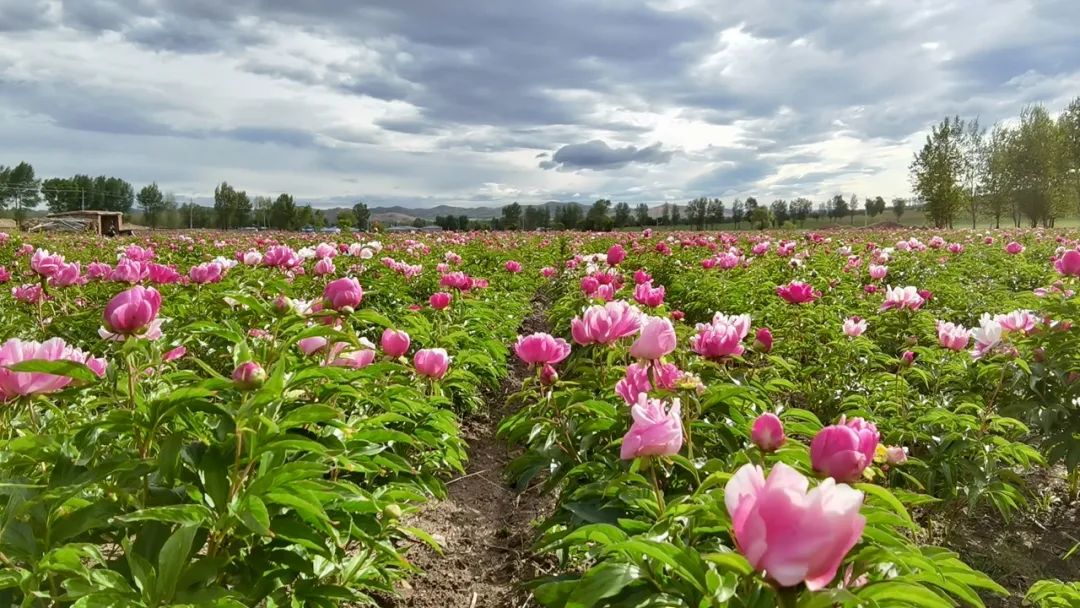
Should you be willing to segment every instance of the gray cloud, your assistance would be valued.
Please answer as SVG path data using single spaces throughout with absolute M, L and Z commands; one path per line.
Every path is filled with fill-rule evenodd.
M 598 139 L 578 144 L 568 144 L 555 151 L 550 160 L 539 162 L 540 168 L 549 169 L 574 170 L 578 169 L 607 170 L 622 168 L 632 163 L 647 164 L 663 164 L 669 162 L 673 152 L 664 150 L 660 142 L 641 148 L 630 145 L 620 148 L 612 148 L 605 142 Z
M 1080 6 L 1075 0 L 967 1 L 864 3 L 836 0 L 764 0 L 756 3 L 692 0 L 665 7 L 662 3 L 561 0 L 533 3 L 462 0 L 451 2 L 307 0 L 0 0 L 0 116 L 5 117 L 4 141 L 30 141 L 44 129 L 40 145 L 25 145 L 19 153 L 37 152 L 58 168 L 90 162 L 84 150 L 40 147 L 46 142 L 95 142 L 101 159 L 123 159 L 114 171 L 174 178 L 180 183 L 217 179 L 229 167 L 276 183 L 283 171 L 268 155 L 286 146 L 295 166 L 319 175 L 312 188 L 338 189 L 363 183 L 373 189 L 367 199 L 411 202 L 488 200 L 504 192 L 524 192 L 537 199 L 618 194 L 629 199 L 790 191 L 827 192 L 849 183 L 904 183 L 905 165 L 859 162 L 920 139 L 918 134 L 946 113 L 979 117 L 985 125 L 1014 116 L 1026 103 L 1047 102 L 1054 111 L 1080 88 L 1080 43 L 1074 34 Z M 151 161 L 120 146 L 134 146 L 164 155 Z

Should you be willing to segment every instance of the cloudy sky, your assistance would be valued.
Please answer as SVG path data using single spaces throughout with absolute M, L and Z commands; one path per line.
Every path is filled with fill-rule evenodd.
M 41 175 L 108 174 L 126 178 L 138 187 L 153 180 L 179 195 L 207 195 L 221 179 L 254 193 L 292 192 L 307 201 L 471 205 L 606 198 L 636 202 L 684 201 L 695 196 L 826 197 L 837 192 L 890 196 L 908 195 L 907 165 L 929 124 L 952 112 L 991 123 L 1016 116 L 1024 104 L 1042 102 L 1055 112 L 1080 91 L 1080 3 L 1076 0 L 757 0 L 545 0 L 0 0 L 0 165 L 30 160 Z

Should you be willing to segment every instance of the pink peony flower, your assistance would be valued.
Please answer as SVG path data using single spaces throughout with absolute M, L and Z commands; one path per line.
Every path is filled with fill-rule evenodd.
M 332 257 L 322 257 L 315 263 L 313 271 L 315 276 L 324 276 L 329 274 L 333 274 L 336 270 Z
M 12 371 L 6 367 L 26 361 L 39 360 L 49 361 L 66 360 L 84 364 L 100 377 L 104 376 L 106 365 L 104 359 L 97 359 L 77 348 L 67 345 L 62 338 L 52 338 L 42 343 L 12 338 L 0 345 L 0 401 L 7 401 L 23 396 L 52 393 L 64 388 L 72 382 L 72 378 L 39 372 L 18 372 Z
M 649 281 L 636 285 L 634 291 L 634 298 L 637 303 L 646 306 L 655 308 L 663 304 L 665 296 L 665 287 L 661 286 L 654 288 Z
M 812 440 L 810 449 L 811 459 L 814 470 L 825 474 L 841 482 L 847 482 L 859 479 L 863 471 L 873 460 L 879 440 L 879 435 L 875 426 L 858 417 L 846 421 L 842 418 L 839 424 L 826 427 L 819 431 Z
M 880 311 L 884 311 L 892 309 L 899 310 L 917 310 L 924 304 L 925 300 L 914 286 L 900 287 L 890 287 L 886 288 L 885 298 L 881 306 Z
M 867 321 L 857 316 L 853 316 L 846 319 L 843 324 L 843 333 L 850 338 L 854 338 L 863 334 L 866 330 L 868 325 Z
M 520 273 L 522 270 L 522 266 L 520 262 L 512 260 L 508 260 L 504 265 L 507 272 L 514 273 Z
M 758 416 L 753 423 L 751 431 L 751 440 L 759 449 L 765 452 L 772 452 L 778 449 L 786 440 L 783 425 L 780 419 L 774 414 L 770 412 Z
M 749 315 L 728 316 L 717 312 L 709 325 L 700 323 L 696 325 L 697 334 L 691 338 L 691 348 L 695 353 L 710 359 L 720 359 L 725 357 L 740 356 L 745 351 L 742 342 L 749 331 L 750 321 Z
M 1066 276 L 1080 276 L 1080 252 L 1074 249 L 1065 252 L 1061 257 L 1054 261 L 1054 267 L 1059 274 Z
M 758 329 L 755 335 L 755 339 L 753 345 L 754 349 L 758 352 L 767 353 L 771 352 L 773 345 L 773 336 L 770 329 L 766 327 L 763 327 Z
M 192 282 L 198 284 L 207 284 L 220 282 L 224 275 L 225 269 L 223 265 L 217 262 L 210 262 L 194 266 L 189 269 L 188 275 Z
M 447 308 L 451 305 L 452 296 L 449 292 L 435 292 L 429 298 L 429 305 L 436 310 L 442 310 Z
M 1000 323 L 989 315 L 984 313 L 980 319 L 980 326 L 971 330 L 971 336 L 974 338 L 975 346 L 972 352 L 972 358 L 977 360 L 981 358 L 991 351 L 1000 344 L 1003 333 L 1003 329 Z
M 641 311 L 622 300 L 617 300 L 601 305 L 595 305 L 586 309 L 580 317 L 575 317 L 571 322 L 571 331 L 574 341 L 582 345 L 586 345 L 594 343 L 609 344 L 621 338 L 637 334 L 641 326 Z
M 418 350 L 414 355 L 413 360 L 414 367 L 417 373 L 423 376 L 438 380 L 442 378 L 447 373 L 451 360 L 445 349 L 436 348 Z
M 59 268 L 48 280 L 49 285 L 57 287 L 64 287 L 84 283 L 86 279 L 82 279 L 80 275 L 81 271 L 81 267 L 79 262 L 61 264 Z
M 34 284 L 15 286 L 12 290 L 13 298 L 17 301 L 27 304 L 37 304 L 46 300 L 45 294 L 40 285 Z
M 381 336 L 380 347 L 386 355 L 392 358 L 397 358 L 403 356 L 409 349 L 411 342 L 409 334 L 403 331 L 386 328 Z
M 631 346 L 630 355 L 639 359 L 658 360 L 674 351 L 677 345 L 677 337 L 670 319 L 659 317 L 644 316 L 641 323 L 640 335 Z
M 44 249 L 37 249 L 33 254 L 30 261 L 30 268 L 39 275 L 46 278 L 52 277 L 65 263 L 64 257 L 59 254 L 52 253 Z
M 1015 241 L 1011 241 L 1003 248 L 1009 255 L 1014 255 L 1022 253 L 1026 249 L 1023 245 Z
M 149 339 L 155 339 L 160 336 L 159 322 L 155 325 L 161 304 L 161 295 L 153 288 L 147 288 L 140 286 L 135 286 L 114 296 L 107 304 L 104 313 L 105 333 L 127 336 L 140 334 Z
M 961 351 L 967 348 L 970 338 L 970 330 L 960 325 L 939 321 L 937 323 L 937 332 L 939 343 L 944 348 L 955 351 Z
M 170 350 L 163 354 L 162 359 L 163 362 L 171 362 L 175 360 L 179 359 L 185 355 L 187 351 L 186 347 L 182 345 L 174 348 Z
M 776 463 L 766 479 L 760 466 L 747 464 L 738 470 L 725 487 L 725 504 L 732 519 L 733 533 L 738 549 L 755 569 L 763 572 L 781 586 L 791 587 L 804 582 L 810 591 L 822 589 L 832 581 L 843 559 L 861 537 L 866 521 L 859 512 L 864 494 L 828 478 L 811 490 L 807 478 L 784 463 Z
M 611 266 L 616 266 L 622 262 L 626 258 L 627 254 L 624 248 L 620 244 L 616 244 L 610 247 L 606 255 L 606 261 Z
M 778 295 L 791 304 L 800 304 L 812 302 L 821 297 L 821 293 L 813 289 L 811 285 L 798 281 L 792 281 L 789 284 L 777 287 L 776 291 Z
M 628 366 L 625 372 L 624 378 L 620 379 L 615 387 L 615 391 L 629 406 L 636 403 L 641 393 L 649 393 L 653 388 L 671 390 L 675 388 L 676 384 L 682 377 L 682 373 L 675 364 L 655 362 L 650 363 L 635 363 Z M 650 382 L 650 370 L 652 375 L 652 379 Z
M 556 338 L 546 333 L 537 332 L 527 336 L 519 336 L 514 347 L 515 352 L 522 361 L 530 365 L 554 365 L 564 360 L 571 353 L 571 345 L 561 338 Z
M 624 437 L 620 451 L 620 457 L 625 460 L 643 456 L 669 456 L 678 453 L 683 444 L 683 432 L 681 418 L 681 405 L 678 399 L 673 399 L 670 409 L 666 410 L 663 402 L 658 399 L 649 399 L 645 394 L 640 394 L 636 403 L 631 407 L 632 425 Z
M 330 282 L 325 287 L 323 291 L 323 298 L 329 307 L 340 312 L 352 312 L 361 304 L 363 297 L 363 290 L 356 278 L 348 277 L 343 277 Z
M 871 264 L 868 269 L 871 279 L 876 280 L 881 280 L 886 276 L 888 271 L 888 267 L 884 265 L 877 265 Z
M 248 361 L 241 364 L 235 368 L 232 374 L 232 379 L 236 387 L 241 390 L 252 390 L 260 387 L 267 380 L 267 374 L 261 365 L 256 362 Z

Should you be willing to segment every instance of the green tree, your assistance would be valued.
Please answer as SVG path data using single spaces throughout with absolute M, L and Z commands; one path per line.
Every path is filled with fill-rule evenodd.
M 668 203 L 664 203 L 662 210 L 661 223 L 664 225 L 671 225 L 672 221 L 671 205 Z
M 459 215 L 457 219 L 457 226 L 458 230 L 465 231 L 469 229 L 470 225 L 468 217 L 465 215 Z
M 312 224 L 315 229 L 320 230 L 327 226 L 327 221 L 325 213 L 322 209 L 315 209 L 313 215 L 312 220 Z
M 740 221 L 743 219 L 745 210 L 744 204 L 740 199 L 736 198 L 732 204 L 732 219 L 735 225 L 738 230 Z
M 586 230 L 601 231 L 608 231 L 612 229 L 613 225 L 612 219 L 608 216 L 608 212 L 612 205 L 611 201 L 607 199 L 598 199 L 590 208 L 586 215 L 583 226 Z
M 286 193 L 281 193 L 274 201 L 271 205 L 269 215 L 269 222 L 271 227 L 280 230 L 295 230 L 302 226 L 294 200 L 292 196 Z
M 150 228 L 154 228 L 158 227 L 159 216 L 163 210 L 164 206 L 164 196 L 155 182 L 142 188 L 137 195 L 137 201 L 143 213 L 144 220 Z
M 711 199 L 708 204 L 708 221 L 711 226 L 723 225 L 725 206 L 721 199 L 717 198 L 715 199 Z
M 777 199 L 771 204 L 769 209 L 771 213 L 773 221 L 776 226 L 782 226 L 789 218 L 789 207 L 787 201 L 781 199 Z
M 770 214 L 769 209 L 763 206 L 755 206 L 748 219 L 749 222 L 760 230 L 762 230 L 768 227 L 770 223 Z
M 857 195 L 853 193 L 850 198 L 848 202 L 848 214 L 850 217 L 850 224 L 853 225 L 854 223 L 854 217 L 857 211 L 858 204 L 858 200 Z
M 0 166 L 0 209 L 4 209 L 10 206 L 14 209 L 16 221 L 22 221 L 25 209 L 37 207 L 41 200 L 41 181 L 36 177 L 32 165 L 26 162 L 21 162 L 14 167 L 6 167 Z
M 370 219 L 370 211 L 367 205 L 362 202 L 357 202 L 352 208 L 352 212 L 355 225 L 361 231 L 367 230 Z
M 790 205 L 790 215 L 801 227 L 805 222 L 805 221 L 810 214 L 814 204 L 808 199 L 804 197 L 799 197 L 792 201 Z
M 830 218 L 839 219 L 848 214 L 848 204 L 843 195 L 841 194 L 835 194 L 830 201 L 828 208 L 828 215 Z
M 677 204 L 673 204 L 671 212 L 671 222 L 672 226 L 677 226 L 681 224 L 681 209 Z
M 690 224 L 700 230 L 704 230 L 708 216 L 708 200 L 703 197 L 699 197 L 688 202 L 687 207 L 687 219 Z
M 614 227 L 624 227 L 630 225 L 631 221 L 631 209 L 628 203 L 624 202 L 618 202 L 614 208 Z
M 906 210 L 907 205 L 907 201 L 903 198 L 897 197 L 892 200 L 892 211 L 896 218 L 898 223 L 904 214 Z
M 648 204 L 642 203 L 636 206 L 634 212 L 634 223 L 640 227 L 648 226 L 652 224 L 652 220 L 649 214 Z
M 521 227 L 522 221 L 522 208 L 519 203 L 515 202 L 505 206 L 501 210 L 501 224 L 504 230 L 517 230 Z
M 340 213 L 337 216 L 336 221 L 337 227 L 341 229 L 344 232 L 350 231 L 353 227 L 353 219 L 351 215 L 352 214 Z
M 962 207 L 967 197 L 962 180 L 965 163 L 965 123 L 959 117 L 946 118 L 932 129 L 920 151 L 916 153 L 910 167 L 910 174 L 913 191 L 924 204 L 924 211 L 936 228 L 952 227 L 955 216 Z

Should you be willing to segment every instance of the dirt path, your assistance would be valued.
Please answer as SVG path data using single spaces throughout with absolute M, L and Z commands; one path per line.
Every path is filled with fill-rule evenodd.
M 466 475 L 448 482 L 448 499 L 428 505 L 409 523 L 430 532 L 444 547 L 442 556 L 419 544 L 409 550 L 409 559 L 424 572 L 410 579 L 393 605 L 399 608 L 522 608 L 531 605 L 529 593 L 521 589 L 520 584 L 541 574 L 527 552 L 533 537 L 531 522 L 544 516 L 552 501 L 531 490 L 519 494 L 504 483 L 504 470 L 514 455 L 495 436 L 499 423 L 507 413 L 506 397 L 518 390 L 527 369 L 516 363 L 500 390 L 490 398 L 488 411 L 462 423 L 462 432 L 468 443 L 469 462 Z M 522 323 L 521 332 L 544 331 L 543 303 L 535 301 L 532 314 Z

